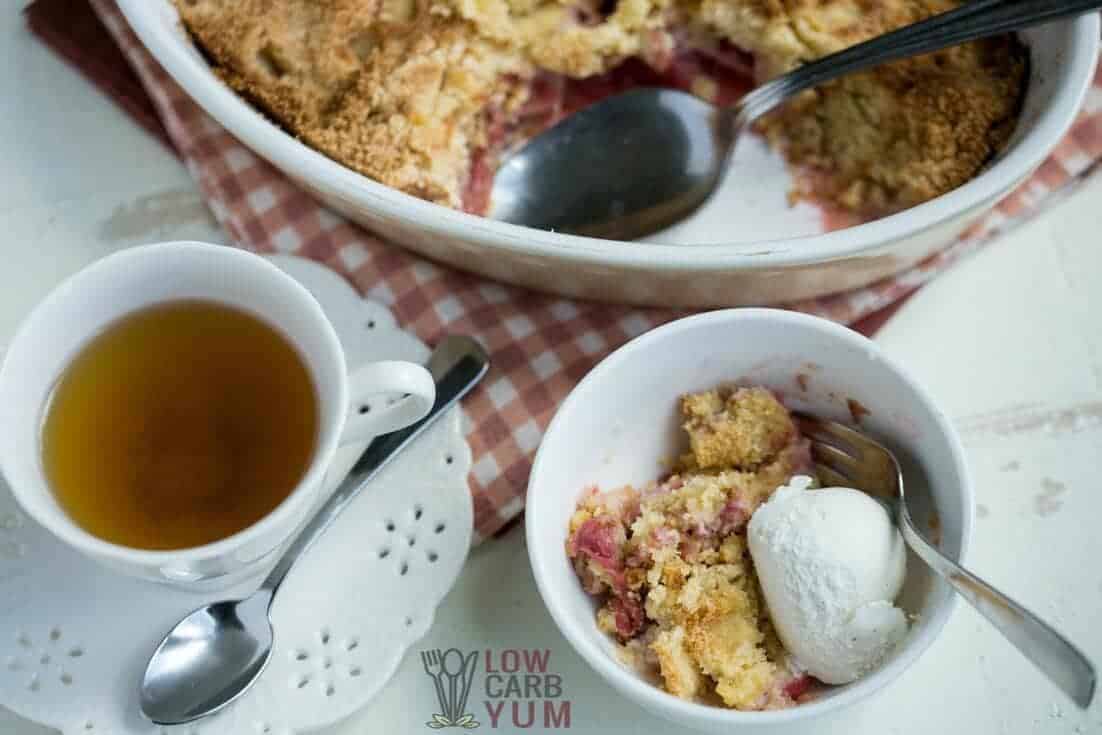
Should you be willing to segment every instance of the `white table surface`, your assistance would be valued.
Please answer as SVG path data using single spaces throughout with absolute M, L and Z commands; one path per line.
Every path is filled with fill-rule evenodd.
M 1099 210 L 1102 206 L 1102 176 L 1074 195 L 923 290 L 884 329 L 877 340 L 925 381 L 963 431 L 978 492 L 979 518 L 968 561 L 975 570 L 1057 624 L 1097 662 L 1102 663 L 1102 531 L 1102 278 Z M 208 216 L 187 173 L 174 157 L 28 34 L 18 11 L 26 2 L 5 2 L 0 13 L 0 334 L 3 345 L 27 311 L 60 279 L 114 249 L 165 239 L 226 240 Z M 827 732 L 928 735 L 937 732 L 1023 733 L 1102 732 L 1102 703 L 1085 713 L 1077 711 L 971 610 L 961 605 L 937 643 L 896 684 L 831 724 Z M 564 697 L 572 702 L 572 730 L 600 732 L 672 731 L 645 718 L 592 673 L 558 633 L 539 599 L 527 562 L 521 528 L 475 549 L 457 586 L 444 603 L 424 647 L 551 649 L 551 669 L 563 675 Z M 375 703 L 329 735 L 421 731 L 435 704 L 435 691 L 412 655 Z M 0 732 L 15 735 L 47 732 L 0 710 Z M 474 710 L 489 730 L 476 690 Z

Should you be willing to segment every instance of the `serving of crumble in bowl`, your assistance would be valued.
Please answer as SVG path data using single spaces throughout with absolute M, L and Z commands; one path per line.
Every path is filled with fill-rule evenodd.
M 807 674 L 785 649 L 772 625 L 747 543 L 747 527 L 783 485 L 801 485 L 800 475 L 813 475 L 807 444 L 790 417 L 793 410 L 848 423 L 890 447 L 902 462 L 912 516 L 949 557 L 960 560 L 972 530 L 973 495 L 959 438 L 928 392 L 870 340 L 832 322 L 789 311 L 753 308 L 710 312 L 673 322 L 636 338 L 596 366 L 560 406 L 539 448 L 529 482 L 526 510 L 527 546 L 537 586 L 558 628 L 587 663 L 618 691 L 651 712 L 679 724 L 706 731 L 729 732 L 732 726 L 780 726 L 823 716 L 865 698 L 900 675 L 938 636 L 954 605 L 954 593 L 915 558 L 906 558 L 904 583 L 894 602 L 902 612 L 896 630 L 905 629 L 877 663 L 847 684 L 827 685 Z
M 735 155 L 742 174 L 689 220 L 642 243 L 587 238 L 517 226 L 480 216 L 499 154 L 588 102 L 634 86 L 673 86 L 725 103 L 766 78 L 852 43 L 958 4 L 959 0 L 868 2 L 864 0 L 619 0 L 603 4 L 589 0 L 333 0 L 120 0 L 119 6 L 143 43 L 186 92 L 231 134 L 331 207 L 392 241 L 439 261 L 492 278 L 574 297 L 669 306 L 724 306 L 787 302 L 858 287 L 905 269 L 948 244 L 1027 177 L 1051 153 L 1074 119 L 1094 73 L 1099 31 L 1096 14 L 895 64 L 806 95 L 763 123 Z

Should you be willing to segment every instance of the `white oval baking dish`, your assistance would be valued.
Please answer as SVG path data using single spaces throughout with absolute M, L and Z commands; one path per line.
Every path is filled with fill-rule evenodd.
M 429 203 L 368 179 L 304 145 L 262 115 L 220 81 L 187 38 L 170 0 L 117 0 L 120 7 L 140 39 L 181 87 L 232 134 L 333 208 L 384 237 L 435 260 L 500 280 L 572 297 L 654 305 L 700 307 L 782 303 L 855 288 L 905 269 L 948 244 L 1029 176 L 1046 159 L 1073 122 L 1094 75 L 1099 39 L 1099 17 L 1097 13 L 1031 30 L 1021 35 L 1032 53 L 1029 86 L 1021 118 L 1006 151 L 979 176 L 954 191 L 900 213 L 851 228 L 818 235 L 706 245 L 614 241 L 565 235 L 506 224 Z M 706 239 L 723 243 L 723 231 Z

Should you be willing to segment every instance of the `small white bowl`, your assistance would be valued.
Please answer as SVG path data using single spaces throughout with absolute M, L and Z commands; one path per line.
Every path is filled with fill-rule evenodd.
M 856 683 L 832 688 L 818 700 L 782 711 L 742 712 L 687 702 L 668 694 L 618 661 L 615 642 L 595 627 L 595 601 L 582 590 L 564 549 L 569 519 L 585 487 L 595 484 L 604 490 L 628 483 L 642 484 L 660 475 L 662 460 L 677 455 L 684 443 L 678 424 L 676 400 L 680 394 L 735 380 L 774 388 L 790 408 L 851 422 L 851 411 L 869 410 L 860 420 L 861 429 L 891 446 L 903 463 L 910 507 L 921 527 L 925 523 L 948 557 L 959 560 L 965 551 L 973 525 L 973 494 L 960 441 L 950 423 L 925 390 L 871 341 L 838 324 L 797 313 L 770 309 L 734 309 L 703 314 L 673 322 L 637 338 L 610 355 L 585 377 L 558 409 L 536 456 L 527 494 L 526 525 L 528 552 L 538 588 L 557 626 L 582 657 L 617 690 L 646 709 L 677 724 L 705 731 L 730 733 L 734 727 L 770 727 L 811 720 L 863 699 L 901 674 L 937 637 L 955 604 L 953 591 L 913 556 L 908 561 L 907 579 L 900 602 L 916 618 L 906 639 L 886 663 Z M 930 694 L 915 691 L 915 701 Z

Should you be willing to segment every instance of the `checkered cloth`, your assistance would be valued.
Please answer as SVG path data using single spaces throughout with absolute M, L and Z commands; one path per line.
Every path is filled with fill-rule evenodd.
M 171 142 L 194 177 L 213 213 L 237 245 L 254 251 L 291 253 L 321 261 L 347 277 L 368 297 L 387 304 L 402 326 L 430 344 L 449 332 L 476 335 L 492 354 L 493 369 L 483 387 L 466 400 L 474 462 L 470 480 L 474 502 L 476 538 L 486 538 L 521 513 L 531 457 L 558 403 L 598 360 L 626 341 L 681 314 L 673 311 L 576 302 L 529 292 L 435 265 L 379 238 L 326 209 L 230 135 L 186 96 L 137 40 L 112 0 L 89 0 L 142 83 Z M 1098 73 L 1080 121 L 1038 172 L 956 243 L 907 272 L 852 292 L 788 305 L 796 309 L 850 324 L 903 298 L 960 259 L 1031 216 L 1095 167 L 1102 156 L 1102 72 Z M 73 19 L 71 0 L 64 1 L 68 14 L 56 13 L 53 21 L 31 18 L 37 32 L 47 38 Z M 92 77 L 84 39 L 61 51 Z

